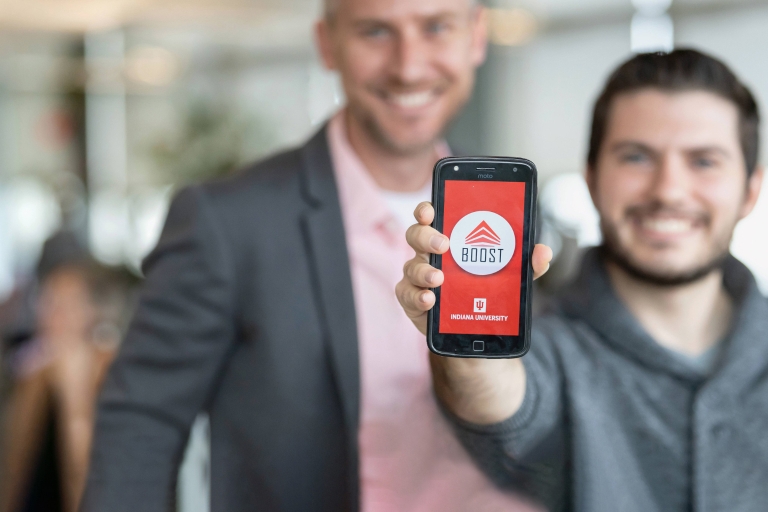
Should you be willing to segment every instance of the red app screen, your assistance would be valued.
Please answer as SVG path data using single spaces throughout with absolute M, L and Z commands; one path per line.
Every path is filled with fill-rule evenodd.
M 441 290 L 439 322 L 439 332 L 446 334 L 478 334 L 516 336 L 519 332 L 520 295 L 523 245 L 523 230 L 526 182 L 495 182 L 448 180 L 445 183 L 443 232 L 450 237 L 450 251 L 442 256 L 442 268 L 445 278 Z

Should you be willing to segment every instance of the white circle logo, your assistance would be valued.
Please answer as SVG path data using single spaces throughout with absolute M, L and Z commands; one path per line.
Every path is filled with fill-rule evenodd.
M 463 270 L 476 275 L 489 275 L 497 272 L 504 268 L 512 258 L 516 246 L 514 233 L 510 225 L 504 218 L 497 214 L 489 211 L 477 211 L 468 214 L 458 221 L 450 235 L 450 251 L 454 260 Z

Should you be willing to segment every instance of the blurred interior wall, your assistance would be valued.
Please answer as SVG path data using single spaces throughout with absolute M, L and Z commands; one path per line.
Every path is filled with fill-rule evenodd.
M 519 47 L 492 47 L 487 61 L 478 78 L 478 87 L 470 107 L 453 129 L 451 140 L 466 151 L 493 154 L 512 154 L 529 158 L 535 162 L 543 179 L 565 172 L 582 172 L 586 156 L 592 105 L 609 72 L 630 55 L 630 29 L 628 21 L 599 23 L 586 20 L 577 20 L 542 32 L 526 45 Z M 715 8 L 690 8 L 673 12 L 676 47 L 695 47 L 723 59 L 752 88 L 765 114 L 768 100 L 768 69 L 764 55 L 768 42 L 768 5 L 755 2 L 745 6 L 723 4 Z M 763 129 L 762 149 L 768 148 L 768 130 Z M 765 162 L 765 150 L 760 159 Z
M 171 184 L 206 178 L 194 168 L 197 163 L 220 165 L 196 156 L 239 151 L 241 163 L 301 142 L 343 101 L 335 76 L 322 69 L 309 36 L 290 44 L 270 45 L 246 31 L 196 30 L 156 26 L 125 28 L 119 36 L 92 34 L 85 38 L 85 52 L 97 61 L 110 39 L 121 39 L 119 51 L 129 64 L 143 56 L 170 55 L 173 72 L 163 85 L 133 65 L 126 75 L 135 79 L 126 86 L 124 100 L 90 88 L 88 110 L 92 120 L 98 116 L 100 103 L 107 101 L 124 104 L 114 131 L 102 123 L 90 128 L 89 176 L 96 186 L 89 199 L 92 210 L 88 227 L 93 248 L 102 259 L 114 263 L 124 260 L 135 267 L 154 243 L 163 221 Z M 542 182 L 557 174 L 583 172 L 591 106 L 608 72 L 630 54 L 630 11 L 618 16 L 580 17 L 548 24 L 545 19 L 535 37 L 519 47 L 491 46 L 487 63 L 479 70 L 476 93 L 448 137 L 453 147 L 460 153 L 511 154 L 527 157 L 537 163 Z M 66 108 L 68 100 L 60 79 L 78 41 L 72 36 L 44 36 L 4 59 L 0 84 L 0 176 L 8 179 L 69 169 L 75 176 L 78 172 L 77 145 L 40 144 L 39 122 L 43 112 Z M 762 65 L 762 50 L 768 42 L 768 5 L 760 3 L 685 3 L 686 8 L 672 9 L 677 45 L 700 47 L 724 58 L 753 88 L 759 98 L 768 98 L 768 69 Z M 189 112 L 200 106 L 212 107 L 222 118 L 213 133 L 203 133 L 181 145 L 191 123 Z M 8 266 L 18 267 L 19 251 L 0 250 L 0 289 L 9 287 Z M 113 164 L 102 158 L 110 144 L 98 143 L 108 134 L 122 131 L 124 141 Z M 118 187 L 99 185 L 110 173 L 122 176 Z M 50 214 L 35 225 L 52 225 L 61 220 Z M 171 150 L 170 158 L 158 158 L 158 148 Z M 0 226 L 0 238 L 8 239 L 8 225 Z M 239 137 L 241 148 L 231 145 Z M 35 259 L 24 253 L 22 260 Z

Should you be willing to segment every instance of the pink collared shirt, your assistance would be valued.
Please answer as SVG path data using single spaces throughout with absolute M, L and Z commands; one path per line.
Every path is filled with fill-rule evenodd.
M 528 511 L 533 509 L 515 497 L 497 490 L 475 466 L 453 434 L 437 407 L 432 390 L 425 337 L 417 331 L 400 307 L 394 293 L 396 283 L 401 279 L 403 264 L 414 255 L 404 238 L 406 228 L 391 210 L 378 187 L 349 143 L 342 111 L 331 120 L 328 129 L 328 140 L 338 188 L 349 254 L 359 340 L 361 387 L 361 413 L 359 433 L 361 496 L 361 512 L 449 512 Z

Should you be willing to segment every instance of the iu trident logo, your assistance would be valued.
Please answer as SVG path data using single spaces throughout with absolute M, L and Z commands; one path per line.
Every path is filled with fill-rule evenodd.
M 485 298 L 475 298 L 474 301 L 474 312 L 477 313 L 485 313 L 486 311 L 487 302 Z
M 488 211 L 477 211 L 464 216 L 455 226 L 450 236 L 450 249 L 453 259 L 463 270 L 476 275 L 488 275 L 498 272 L 508 264 L 512 257 L 516 246 L 514 233 L 508 222 L 498 214 Z

